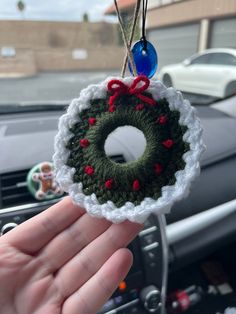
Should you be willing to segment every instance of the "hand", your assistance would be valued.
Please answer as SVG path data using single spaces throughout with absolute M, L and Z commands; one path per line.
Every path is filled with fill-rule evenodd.
M 0 238 L 0 312 L 6 314 L 92 314 L 97 312 L 112 294 L 129 270 L 132 264 L 132 253 L 125 247 L 131 242 L 141 229 L 141 225 L 126 221 L 120 224 L 113 224 L 105 220 L 91 217 L 82 209 L 72 203 L 69 197 L 63 200 L 42 213 L 25 222 Z

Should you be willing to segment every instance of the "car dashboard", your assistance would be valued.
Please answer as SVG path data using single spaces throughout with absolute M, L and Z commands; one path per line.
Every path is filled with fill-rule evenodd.
M 175 205 L 166 217 L 167 224 L 166 229 L 167 240 L 169 245 L 169 266 L 170 272 L 175 272 L 206 256 L 215 250 L 236 240 L 236 177 L 235 173 L 236 167 L 236 119 L 211 107 L 199 107 L 197 109 L 204 128 L 204 142 L 208 148 L 201 161 L 202 172 L 192 186 L 189 196 Z M 43 201 L 36 201 L 27 190 L 26 177 L 28 172 L 35 164 L 52 159 L 54 138 L 57 131 L 58 120 L 64 109 L 60 110 L 4 114 L 0 116 L 0 231 L 4 234 L 21 223 L 46 209 L 57 200 Z M 134 264 L 125 281 L 125 288 L 119 287 L 113 296 L 105 305 L 100 313 L 145 313 L 150 312 L 159 313 L 151 309 L 160 307 L 160 292 L 162 288 L 161 279 L 163 271 L 159 264 L 162 245 L 160 238 L 160 231 L 157 227 L 159 218 L 152 214 L 145 224 L 144 228 L 136 239 L 131 243 L 130 247 L 134 254 Z M 126 162 L 136 159 L 143 152 L 144 139 L 139 133 L 132 129 L 124 129 L 120 133 L 115 134 L 106 149 L 106 154 L 116 162 Z

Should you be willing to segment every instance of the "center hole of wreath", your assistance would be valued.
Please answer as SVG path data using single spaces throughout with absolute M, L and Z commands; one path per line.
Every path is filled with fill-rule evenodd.
M 143 154 L 145 150 L 147 144 L 146 139 L 142 131 L 132 126 L 123 126 L 117 128 L 112 132 L 108 136 L 105 142 L 104 148 L 106 155 L 116 162 L 121 163 L 119 162 L 123 162 L 119 156 L 122 154 L 126 162 L 134 161 L 139 159 Z

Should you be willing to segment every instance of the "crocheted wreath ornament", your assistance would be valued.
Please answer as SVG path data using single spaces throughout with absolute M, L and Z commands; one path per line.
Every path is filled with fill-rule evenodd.
M 189 184 L 199 171 L 199 160 L 203 147 L 201 136 L 202 131 L 199 121 L 195 116 L 194 110 L 187 101 L 183 100 L 181 94 L 171 89 L 167 89 L 158 81 L 140 76 L 136 78 L 120 79 L 110 79 L 98 85 L 92 85 L 81 92 L 80 98 L 73 101 L 69 107 L 67 113 L 60 119 L 58 136 L 56 136 L 54 161 L 57 179 L 62 188 L 71 195 L 75 203 L 86 208 L 89 213 L 98 217 L 105 217 L 114 222 L 120 222 L 126 219 L 138 222 L 143 222 L 151 212 L 168 212 L 174 201 L 178 200 L 188 192 Z M 119 127 L 129 125 L 141 130 L 145 136 L 147 144 L 144 154 L 138 160 L 121 164 L 112 161 L 106 154 L 104 148 L 105 142 L 109 134 Z

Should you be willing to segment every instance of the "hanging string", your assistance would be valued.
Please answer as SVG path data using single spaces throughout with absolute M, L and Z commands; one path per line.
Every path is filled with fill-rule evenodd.
M 145 51 L 147 47 L 146 32 L 146 18 L 147 10 L 148 0 L 141 0 L 143 1 L 142 16 L 142 33 L 141 40 L 143 40 L 144 48 Z
M 126 53 L 128 56 L 130 63 L 131 68 L 134 75 L 135 76 L 137 76 L 137 72 L 135 63 L 133 57 L 131 49 L 131 46 L 128 41 L 126 33 L 122 19 L 120 12 L 118 7 L 117 0 L 114 0 L 114 2 L 118 18 L 119 24 L 121 31 L 123 39 L 126 49 Z M 138 13 L 137 11 L 137 17 L 133 19 L 137 21 Z M 123 75 L 122 77 L 124 76 L 123 72 L 123 68 L 122 67 L 122 71 L 121 75 Z M 133 26 L 134 26 L 133 24 L 132 28 L 133 30 Z M 124 62 L 125 64 L 125 59 Z M 135 30 L 135 27 L 134 28 Z M 133 32 L 134 34 L 134 31 Z M 126 60 L 126 57 L 125 58 Z
M 139 15 L 140 8 L 141 4 L 141 0 L 137 0 L 134 12 L 133 19 L 132 23 L 130 36 L 129 41 L 129 46 L 131 49 L 131 47 L 133 40 L 136 28 Z M 127 66 L 128 60 L 128 54 L 126 51 L 126 56 L 125 56 L 123 64 L 121 73 L 121 77 L 124 77 Z
M 141 1 L 142 1 L 142 30 L 141 39 L 143 42 L 143 47 L 145 51 L 147 49 L 146 28 L 146 20 L 147 12 L 148 0 L 138 0 L 136 2 L 132 24 L 130 37 L 128 42 L 127 36 L 120 12 L 118 7 L 117 0 L 114 0 L 114 2 L 121 30 L 124 43 L 126 47 L 126 53 L 123 64 L 121 72 L 121 76 L 124 77 L 128 61 L 128 59 L 130 60 L 130 64 L 132 71 L 135 76 L 137 76 L 137 72 L 136 67 L 131 49 L 131 47 L 133 40 L 137 23 L 138 18 L 141 5 Z

